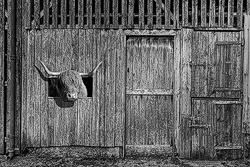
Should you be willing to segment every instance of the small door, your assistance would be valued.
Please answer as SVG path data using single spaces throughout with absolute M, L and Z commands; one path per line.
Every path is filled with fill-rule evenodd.
M 237 42 L 217 42 L 215 48 L 213 56 L 208 59 L 203 58 L 204 62 L 203 62 L 197 58 L 192 60 L 192 108 L 189 127 L 191 131 L 191 158 L 200 158 L 223 157 L 238 158 L 243 147 L 242 140 L 243 142 L 242 131 L 242 104 L 243 82 L 243 73 L 242 50 L 241 44 Z
M 170 145 L 174 132 L 174 122 L 173 99 L 173 77 L 174 73 L 173 62 L 173 37 L 130 37 L 127 41 L 127 72 L 126 95 L 126 130 L 127 134 L 126 141 L 127 145 Z

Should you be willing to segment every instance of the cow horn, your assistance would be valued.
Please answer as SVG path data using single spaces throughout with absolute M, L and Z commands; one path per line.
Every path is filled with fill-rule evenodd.
M 88 77 L 93 75 L 97 70 L 102 63 L 102 60 L 91 72 L 87 73 L 79 73 L 80 76 L 84 77 Z
M 43 62 L 39 60 L 42 65 L 47 73 L 47 74 L 52 76 L 56 76 L 60 75 L 61 72 L 53 72 L 48 69 Z

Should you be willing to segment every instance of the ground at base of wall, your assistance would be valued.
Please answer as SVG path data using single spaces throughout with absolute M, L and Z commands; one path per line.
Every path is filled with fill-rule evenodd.
M 95 159 L 79 157 L 79 158 L 75 157 L 71 158 L 63 157 L 40 157 L 32 155 L 27 155 L 23 156 L 17 156 L 9 162 L 4 156 L 0 156 L 0 167 L 93 167 L 98 166 L 102 167 L 107 166 L 118 166 L 130 167 L 134 166 L 139 167 L 149 166 L 168 167 L 221 167 L 246 167 L 250 166 L 250 160 L 225 161 L 200 161 L 182 160 L 174 159 L 170 157 L 166 158 L 139 157 L 132 157 L 124 159 L 119 159 L 115 158 L 111 159 L 110 158 L 102 159 L 95 158 Z

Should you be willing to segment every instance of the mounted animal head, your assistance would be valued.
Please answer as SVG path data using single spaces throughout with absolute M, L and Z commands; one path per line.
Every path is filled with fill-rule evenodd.
M 81 73 L 74 70 L 67 70 L 59 72 L 51 72 L 41 60 L 40 62 L 44 68 L 47 74 L 49 75 L 48 78 L 56 78 L 58 79 L 54 81 L 56 82 L 52 82 L 53 86 L 55 87 L 57 92 L 61 99 L 62 100 L 66 102 L 72 102 L 76 101 L 79 96 L 83 97 L 87 97 L 87 90 L 82 80 L 82 77 L 92 77 L 102 63 L 101 61 L 91 72 L 87 73 Z M 36 65 L 34 66 L 38 69 Z

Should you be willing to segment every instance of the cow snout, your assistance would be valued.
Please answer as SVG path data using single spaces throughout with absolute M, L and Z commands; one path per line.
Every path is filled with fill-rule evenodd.
M 73 94 L 67 94 L 69 100 L 70 99 L 77 99 L 77 94 L 75 93 Z

